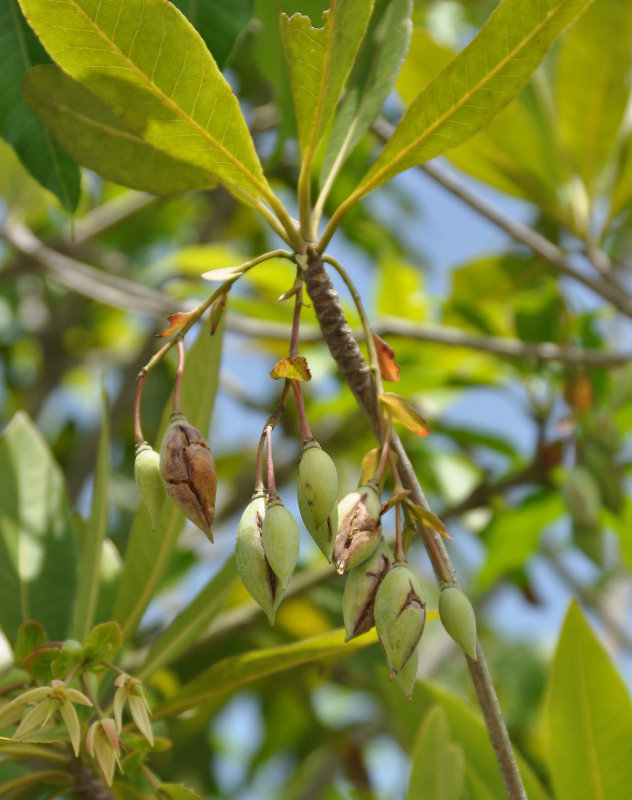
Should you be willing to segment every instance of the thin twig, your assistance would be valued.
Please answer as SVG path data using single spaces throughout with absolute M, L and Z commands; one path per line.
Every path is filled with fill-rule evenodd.
M 64 236 L 66 243 L 74 247 L 82 244 L 114 226 L 160 199 L 158 196 L 145 192 L 128 191 L 107 202 L 100 205 L 91 211 L 67 229 Z
M 530 227 L 512 218 L 473 190 L 448 169 L 434 161 L 420 165 L 419 169 L 428 175 L 466 203 L 470 207 L 502 229 L 519 242 L 525 245 L 550 264 L 560 273 L 572 278 L 585 286 L 627 315 L 632 317 L 632 299 L 623 287 L 610 281 L 599 280 L 578 270 L 561 249 Z M 388 140 L 393 130 L 393 126 L 382 118 L 378 118 L 371 129 L 384 141 Z

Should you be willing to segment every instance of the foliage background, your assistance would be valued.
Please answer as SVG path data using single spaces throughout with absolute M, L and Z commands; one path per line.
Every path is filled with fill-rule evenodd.
M 398 392 L 415 402 L 431 422 L 432 436 L 405 441 L 432 506 L 449 527 L 458 575 L 476 605 L 481 635 L 513 740 L 541 782 L 541 796 L 583 798 L 582 774 L 568 787 L 560 776 L 577 768 L 564 762 L 573 730 L 583 730 L 570 683 L 551 685 L 552 675 L 574 672 L 569 653 L 578 643 L 595 682 L 590 698 L 619 683 L 575 610 L 571 612 L 553 669 L 553 652 L 569 597 L 579 599 L 628 683 L 632 497 L 629 488 L 632 374 L 629 368 L 629 221 L 632 197 L 629 99 L 631 8 L 625 2 L 598 0 L 560 40 L 526 89 L 486 130 L 446 155 L 460 180 L 514 218 L 548 239 L 577 274 L 566 274 L 450 195 L 419 169 L 407 172 L 350 212 L 330 248 L 360 286 L 376 329 L 390 340 L 402 369 Z M 109 440 L 107 528 L 110 540 L 99 618 L 108 619 L 138 501 L 133 478 L 132 408 L 135 374 L 154 350 L 159 318 L 209 293 L 199 274 L 214 267 L 236 264 L 278 245 L 255 214 L 221 188 L 162 199 L 121 188 L 85 170 L 73 219 L 25 171 L 14 152 L 25 154 L 6 117 L 0 145 L 1 216 L 6 242 L 0 249 L 0 350 L 2 423 L 21 410 L 35 421 L 64 476 L 71 508 L 90 517 L 105 387 Z M 400 798 L 406 791 L 411 753 L 439 747 L 436 763 L 457 772 L 449 740 L 464 751 L 467 797 L 502 797 L 463 660 L 435 620 L 424 633 L 420 682 L 409 705 L 390 683 L 376 644 L 342 660 L 321 661 L 215 693 L 188 715 L 157 721 L 156 729 L 174 744 L 151 761 L 163 779 L 187 783 L 209 798 Z M 250 497 L 257 439 L 278 391 L 266 373 L 286 349 L 291 310 L 275 299 L 292 284 L 292 270 L 279 262 L 251 272 L 230 296 L 210 439 L 221 476 L 214 547 L 188 527 L 180 538 L 161 587 L 130 644 L 131 661 L 142 659 L 147 647 L 230 557 L 238 515 Z M 326 5 L 318 0 L 208 3 L 195 21 L 240 98 L 268 174 L 284 199 L 296 178 L 296 141 L 277 25 L 278 10 L 307 12 L 315 22 Z M 284 603 L 272 630 L 226 566 L 222 611 L 191 640 L 190 647 L 147 677 L 157 707 L 213 663 L 250 650 L 284 645 L 341 627 L 341 584 L 324 568 L 315 548 L 304 535 L 296 591 Z M 356 485 L 361 455 L 373 445 L 371 434 L 318 337 L 308 309 L 304 349 L 314 376 L 308 392 L 308 416 L 318 439 L 338 464 L 342 493 Z M 415 6 L 412 48 L 386 112 L 392 119 L 488 18 L 494 3 L 442 0 Z M 53 250 L 98 269 L 85 280 L 92 298 L 72 291 L 77 274 L 69 262 L 54 272 L 46 255 L 34 258 L 10 244 L 15 225 L 25 225 Z M 145 435 L 156 438 L 176 368 L 168 362 L 151 374 L 143 405 Z M 294 489 L 299 443 L 297 422 L 290 408 L 277 453 L 282 498 L 295 510 Z M 368 135 L 355 152 L 331 197 L 331 209 L 345 198 L 374 160 L 376 140 Z M 211 410 L 217 344 L 201 331 L 196 347 L 210 380 L 189 387 L 188 401 Z M 425 577 L 432 609 L 437 591 L 420 547 L 410 557 Z M 632 714 L 626 694 L 611 710 L 628 731 Z M 464 333 L 468 347 L 447 346 L 436 340 L 454 328 Z M 561 728 L 545 711 L 547 685 L 564 719 Z M 514 342 L 517 358 L 484 351 L 500 340 Z M 107 276 L 134 282 L 113 295 L 107 294 Z M 233 34 L 213 39 L 222 8 Z M 588 705 L 589 730 L 611 712 Z M 432 785 L 419 766 L 410 789 Z M 607 288 L 600 294 L 576 279 L 578 273 Z M 446 787 L 432 797 L 460 797 L 461 787 Z M 349 300 L 339 286 L 350 320 L 359 325 Z M 571 491 L 579 467 L 584 484 Z M 195 4 L 179 3 L 183 11 L 195 14 Z M 599 762 L 609 749 L 597 741 Z M 5 582 L 4 602 L 16 596 Z M 616 782 L 603 797 L 617 798 Z

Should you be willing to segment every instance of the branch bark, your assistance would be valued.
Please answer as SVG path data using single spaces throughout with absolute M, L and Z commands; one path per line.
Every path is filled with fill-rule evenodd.
M 347 322 L 335 291 L 324 269 L 322 260 L 316 255 L 309 258 L 305 278 L 307 290 L 312 302 L 326 342 L 344 378 L 375 432 L 379 431 L 378 407 L 375 388 L 369 368 Z M 527 797 L 483 652 L 478 644 L 477 649 L 478 660 L 466 659 L 506 790 L 510 800 L 526 800 Z M 410 490 L 413 501 L 428 509 L 428 504 L 410 461 L 398 437 L 393 434 L 392 446 L 398 457 L 398 466 L 404 487 Z M 438 563 L 436 552 L 448 568 L 452 580 L 456 585 L 456 577 L 442 539 L 435 531 L 427 531 L 437 549 L 427 548 L 438 580 L 444 580 L 443 564 Z

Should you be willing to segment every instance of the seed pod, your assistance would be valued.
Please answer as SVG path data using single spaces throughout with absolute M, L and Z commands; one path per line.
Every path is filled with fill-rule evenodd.
M 339 574 L 365 561 L 375 550 L 381 538 L 381 502 L 375 483 L 371 481 L 344 497 L 338 505 L 338 530 L 334 544 L 333 555 L 333 562 Z
M 217 481 L 214 461 L 208 444 L 200 432 L 188 423 L 182 412 L 173 412 L 170 423 L 164 435 L 160 451 L 160 462 L 162 475 L 168 492 L 176 504 L 190 520 L 200 528 L 213 543 L 212 525 L 215 508 L 215 501 Z
M 270 567 L 277 577 L 281 592 L 285 592 L 295 567 L 298 555 L 299 545 L 299 534 L 297 525 L 292 515 L 285 507 L 280 499 L 275 496 L 268 499 L 262 527 L 262 542 L 266 558 Z
M 464 593 L 456 587 L 448 586 L 440 592 L 438 607 L 440 619 L 446 631 L 451 637 L 473 660 L 477 660 L 476 649 L 477 633 L 476 620 L 472 604 Z
M 334 542 L 334 532 L 337 527 L 337 511 L 336 500 L 338 488 L 338 479 L 335 464 L 329 455 L 315 442 L 311 442 L 306 447 L 300 462 L 298 472 L 298 503 L 302 519 L 308 531 L 328 560 L 331 561 Z
M 390 549 L 382 538 L 374 552 L 366 561 L 349 571 L 346 580 L 342 604 L 346 635 L 345 642 L 371 629 L 374 624 L 374 606 L 376 594 L 380 584 L 391 567 L 392 557 Z
M 155 530 L 163 510 L 166 497 L 166 488 L 161 474 L 159 454 L 151 448 L 147 442 L 143 442 L 136 445 L 136 455 L 134 465 L 134 471 L 135 479 L 139 493 L 149 513 L 154 531 Z
M 238 571 L 244 585 L 255 601 L 262 607 L 268 618 L 270 624 L 274 624 L 275 613 L 283 595 L 276 575 L 271 568 L 265 555 L 262 539 L 263 522 L 266 510 L 267 493 L 262 492 L 254 495 L 242 516 L 238 528 L 235 549 L 235 554 Z
M 419 649 L 417 646 L 400 671 L 395 675 L 395 679 L 402 689 L 407 699 L 412 701 L 412 695 L 416 681 L 419 664 Z
M 415 650 L 424 629 L 426 613 L 422 587 L 417 577 L 406 564 L 396 563 L 383 579 L 376 594 L 374 610 L 375 626 L 389 666 L 392 672 L 391 677 L 400 672 Z

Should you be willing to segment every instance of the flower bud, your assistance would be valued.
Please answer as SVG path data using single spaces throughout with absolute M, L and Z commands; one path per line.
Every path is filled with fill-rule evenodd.
M 334 532 L 337 527 L 337 509 L 336 502 L 338 487 L 338 479 L 335 465 L 331 457 L 315 442 L 311 442 L 305 449 L 299 465 L 298 474 L 298 503 L 302 519 L 308 531 L 328 560 L 331 561 L 334 542 Z
M 280 590 L 284 593 L 295 568 L 299 547 L 299 533 L 297 525 L 292 515 L 285 507 L 280 499 L 275 496 L 268 499 L 262 526 L 262 540 L 265 556 L 270 567 L 278 579 Z
M 171 417 L 171 422 L 164 435 L 160 451 L 160 462 L 162 475 L 168 492 L 176 504 L 188 518 L 202 530 L 213 543 L 212 525 L 215 508 L 215 501 L 217 480 L 215 466 L 208 444 L 200 432 L 187 422 L 183 414 L 176 411 Z
M 339 574 L 365 561 L 375 550 L 381 538 L 381 501 L 375 484 L 371 481 L 345 496 L 338 505 L 338 528 L 333 551 L 333 562 Z
M 476 651 L 477 632 L 476 627 L 476 620 L 472 604 L 464 593 L 456 587 L 448 586 L 440 592 L 438 607 L 440 619 L 446 631 L 451 637 L 473 660 L 477 660 Z
M 375 627 L 389 666 L 392 672 L 391 677 L 399 673 L 413 654 L 421 637 L 424 628 L 426 614 L 422 587 L 417 577 L 406 564 L 396 563 L 383 579 L 376 594 L 374 610 Z
M 275 613 L 283 595 L 277 576 L 270 567 L 264 551 L 262 537 L 263 525 L 266 509 L 267 492 L 260 492 L 254 496 L 244 512 L 239 523 L 235 547 L 235 554 L 238 572 L 245 587 L 256 602 L 262 607 L 268 618 L 270 624 L 274 624 Z
M 417 646 L 413 651 L 411 655 L 402 668 L 394 677 L 409 701 L 412 700 L 412 695 L 417 676 L 419 664 L 419 649 Z
M 136 446 L 136 455 L 134 465 L 134 474 L 139 493 L 149 513 L 153 529 L 156 528 L 164 507 L 166 496 L 165 484 L 161 475 L 159 454 L 151 448 L 147 442 L 142 442 Z
M 371 629 L 374 624 L 374 609 L 375 597 L 380 584 L 391 567 L 392 557 L 389 547 L 382 538 L 374 552 L 366 561 L 349 571 L 346 580 L 342 604 L 346 635 L 345 642 Z

